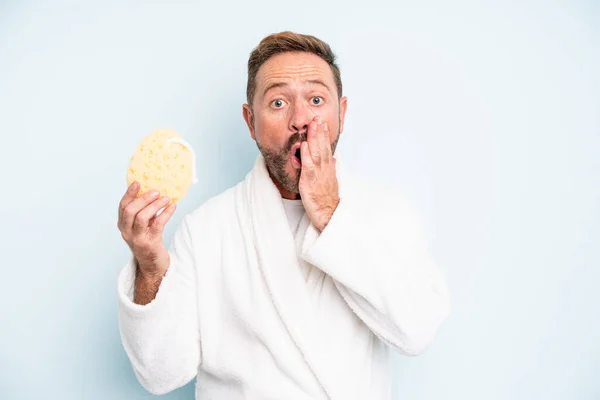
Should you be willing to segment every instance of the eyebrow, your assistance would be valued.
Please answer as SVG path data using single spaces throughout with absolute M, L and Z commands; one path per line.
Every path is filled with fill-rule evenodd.
M 284 87 L 288 86 L 288 83 L 284 82 L 275 82 L 267 86 L 263 92 L 263 96 L 264 96 L 272 89 L 280 87 Z M 312 80 L 306 81 L 308 83 L 325 87 L 328 91 L 330 90 L 329 86 L 322 81 L 317 79 L 316 80 Z

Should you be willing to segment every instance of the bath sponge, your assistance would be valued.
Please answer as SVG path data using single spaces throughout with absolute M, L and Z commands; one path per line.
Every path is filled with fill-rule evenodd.
M 127 173 L 127 186 L 131 185 L 135 181 L 139 182 L 141 187 L 137 195 L 138 197 L 151 190 L 158 190 L 161 196 L 168 196 L 170 200 L 169 204 L 176 203 L 184 198 L 192 184 L 197 182 L 195 164 L 195 155 L 191 146 L 175 130 L 168 128 L 160 128 L 149 133 L 139 144 L 130 161 Z

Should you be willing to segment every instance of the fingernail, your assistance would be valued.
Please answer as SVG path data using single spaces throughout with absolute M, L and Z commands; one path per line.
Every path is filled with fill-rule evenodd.
M 324 131 L 328 131 L 328 126 L 326 122 L 323 124 L 323 129 Z
M 316 130 L 317 125 L 316 122 L 312 122 L 311 125 L 311 129 Z
M 158 191 L 154 190 L 150 192 L 150 196 L 153 197 L 159 196 L 157 195 L 159 194 Z
M 163 197 L 160 199 L 161 203 L 167 203 L 169 200 L 169 198 L 165 196 L 166 197 Z

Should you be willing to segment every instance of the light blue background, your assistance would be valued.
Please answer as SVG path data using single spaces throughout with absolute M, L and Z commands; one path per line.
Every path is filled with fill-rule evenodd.
M 338 147 L 355 172 L 404 189 L 416 202 L 424 218 L 433 253 L 448 276 L 453 298 L 453 312 L 430 351 L 417 358 L 394 357 L 394 399 L 599 399 L 600 395 L 600 10 L 597 2 L 425 2 L 326 2 L 162 2 L 19 2 L 0 3 L 0 131 L 2 136 L 1 179 L 0 399 L 152 399 L 137 382 L 120 343 L 117 324 L 116 278 L 130 254 L 116 227 L 117 204 L 125 188 L 125 172 L 130 157 L 141 138 L 157 127 L 169 126 L 181 133 L 196 149 L 200 183 L 193 187 L 166 230 L 167 241 L 185 213 L 244 177 L 258 152 L 242 120 L 248 54 L 265 34 L 287 29 L 314 34 L 330 43 L 339 57 L 345 89 L 349 102 L 346 129 Z M 193 399 L 193 383 L 164 397 L 168 399 Z

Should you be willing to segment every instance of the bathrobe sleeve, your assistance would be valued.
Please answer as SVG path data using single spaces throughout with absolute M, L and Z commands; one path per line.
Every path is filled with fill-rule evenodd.
M 392 195 L 371 196 L 366 202 L 350 196 L 342 199 L 327 226 L 312 245 L 302 254 L 302 258 L 331 276 L 345 301 L 358 317 L 383 341 L 405 355 L 419 355 L 430 345 L 450 311 L 450 300 L 445 278 L 428 251 L 423 227 L 416 212 L 406 197 L 398 194 Z
M 133 258 L 122 270 L 118 279 L 118 319 L 121 338 L 126 353 L 132 365 L 135 375 L 142 386 L 148 391 L 154 394 L 165 394 L 188 383 L 196 376 L 200 362 L 200 350 L 194 263 L 191 240 L 186 216 L 174 235 L 169 251 L 171 263 L 162 280 L 155 299 L 146 305 L 140 305 L 133 302 L 135 271 L 136 267 Z

